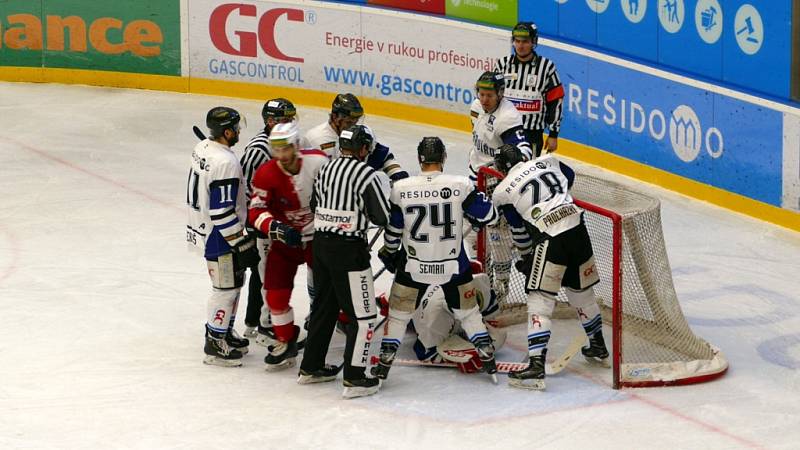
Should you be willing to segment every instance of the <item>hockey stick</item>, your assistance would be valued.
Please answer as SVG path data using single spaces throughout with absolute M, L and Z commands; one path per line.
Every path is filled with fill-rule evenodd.
M 194 125 L 192 129 L 197 138 L 202 141 L 206 139 L 206 137 L 199 127 L 195 126 Z
M 580 351 L 586 341 L 586 337 L 583 333 L 576 335 L 561 355 L 552 362 L 553 363 L 546 364 L 546 374 L 551 375 L 557 374 L 563 370 L 574 356 Z

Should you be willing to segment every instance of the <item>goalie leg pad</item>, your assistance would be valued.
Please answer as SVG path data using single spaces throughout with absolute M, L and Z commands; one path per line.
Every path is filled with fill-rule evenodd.
M 419 291 L 417 288 L 404 285 L 395 280 L 391 288 L 389 303 L 390 307 L 390 310 L 393 309 L 411 314 L 415 309 L 417 299 L 419 295 Z
M 207 323 L 209 331 L 224 337 L 228 329 L 230 323 L 231 317 L 235 315 L 235 305 L 239 295 L 239 289 L 225 289 L 213 288 L 212 293 L 207 302 Z
M 415 312 L 412 317 L 413 323 L 419 339 L 425 348 L 432 348 L 437 346 L 449 337 L 455 325 L 455 320 L 452 314 L 448 309 L 439 286 L 431 286 L 428 291 L 429 292 L 423 299 L 420 306 Z

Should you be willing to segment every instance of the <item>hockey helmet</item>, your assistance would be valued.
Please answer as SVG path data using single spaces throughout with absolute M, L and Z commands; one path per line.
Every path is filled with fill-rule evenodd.
M 295 119 L 297 114 L 296 109 L 292 102 L 284 98 L 276 98 L 267 101 L 262 108 L 262 117 L 266 123 L 268 118 L 271 118 L 277 121 L 290 121 Z
M 364 111 L 357 97 L 349 92 L 344 94 L 338 94 L 335 98 L 332 104 L 332 113 L 357 119 L 364 115 Z
M 504 144 L 495 151 L 495 166 L 501 173 L 507 173 L 517 164 L 525 160 L 525 159 L 522 153 L 516 146 L 509 144 Z
M 505 81 L 504 76 L 502 73 L 491 71 L 485 71 L 479 78 L 476 83 L 476 91 L 482 89 L 495 90 L 498 95 L 502 95 L 505 87 Z
M 218 138 L 224 135 L 224 130 L 229 129 L 237 132 L 244 127 L 244 123 L 242 123 L 242 118 L 238 112 L 232 108 L 219 106 L 213 108 L 207 113 L 206 124 L 212 138 Z
M 538 28 L 534 23 L 530 22 L 518 22 L 512 30 L 512 43 L 514 39 L 529 39 L 532 43 L 535 49 L 538 39 Z
M 374 149 L 375 143 L 375 139 L 370 128 L 364 125 L 355 125 L 345 130 L 343 130 L 340 135 L 339 141 L 341 149 L 348 150 L 355 152 L 359 152 L 365 144 L 370 152 Z
M 272 130 L 269 136 L 269 143 L 274 148 L 279 148 L 291 145 L 297 145 L 299 138 L 299 130 L 296 122 L 292 121 L 293 122 L 281 123 L 277 124 Z
M 419 163 L 423 163 L 427 164 L 432 163 L 444 163 L 447 155 L 445 145 L 439 137 L 424 137 L 420 142 L 417 149 Z

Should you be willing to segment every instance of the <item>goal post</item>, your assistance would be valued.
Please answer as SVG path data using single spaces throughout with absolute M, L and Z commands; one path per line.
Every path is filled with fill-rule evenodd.
M 600 280 L 594 288 L 605 326 L 611 327 L 612 376 L 614 388 L 674 385 L 699 383 L 722 376 L 727 371 L 728 363 L 721 351 L 693 333 L 681 309 L 674 287 L 661 225 L 659 200 L 611 181 L 579 173 L 571 192 L 577 205 L 584 210 L 584 219 L 591 238 Z M 507 227 L 503 220 L 495 231 L 483 229 L 478 234 L 477 257 L 482 262 L 495 290 L 504 294 L 500 295 L 501 312 L 497 319 L 502 327 L 527 322 L 525 283 L 523 275 L 512 269 L 510 274 L 501 274 L 499 269 L 507 264 L 494 265 L 494 261 L 517 260 L 517 251 L 496 230 Z M 503 177 L 499 171 L 484 167 L 478 173 L 478 188 L 489 195 Z M 562 289 L 553 318 L 577 318 L 575 311 L 569 307 Z M 507 278 L 508 287 L 498 285 Z

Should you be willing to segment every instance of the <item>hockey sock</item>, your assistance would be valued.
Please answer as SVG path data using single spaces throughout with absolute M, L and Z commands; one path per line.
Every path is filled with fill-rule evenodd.
M 545 352 L 551 335 L 552 322 L 551 317 L 555 304 L 555 300 L 553 296 L 539 291 L 534 291 L 529 294 L 527 302 L 527 315 L 528 319 L 527 326 L 528 330 L 527 339 L 529 356 L 540 356 Z
M 602 321 L 600 309 L 595 299 L 593 289 L 591 288 L 581 291 L 576 291 L 569 289 L 566 290 L 567 297 L 571 305 L 576 308 L 580 320 L 587 336 L 592 337 L 597 331 L 602 330 Z
M 224 289 L 213 288 L 213 291 L 207 302 L 207 328 L 211 331 L 225 335 L 231 322 L 231 316 L 235 314 L 234 306 L 238 297 L 239 289 Z
M 492 343 L 488 332 L 482 320 L 482 317 L 477 306 L 472 307 L 474 308 L 466 309 L 453 309 L 453 315 L 460 323 L 470 342 L 477 347 L 478 345 L 482 346 Z
M 278 340 L 282 342 L 288 342 L 295 338 L 294 317 L 293 309 L 290 307 L 288 310 L 281 313 L 277 313 L 272 315 L 273 330 Z

